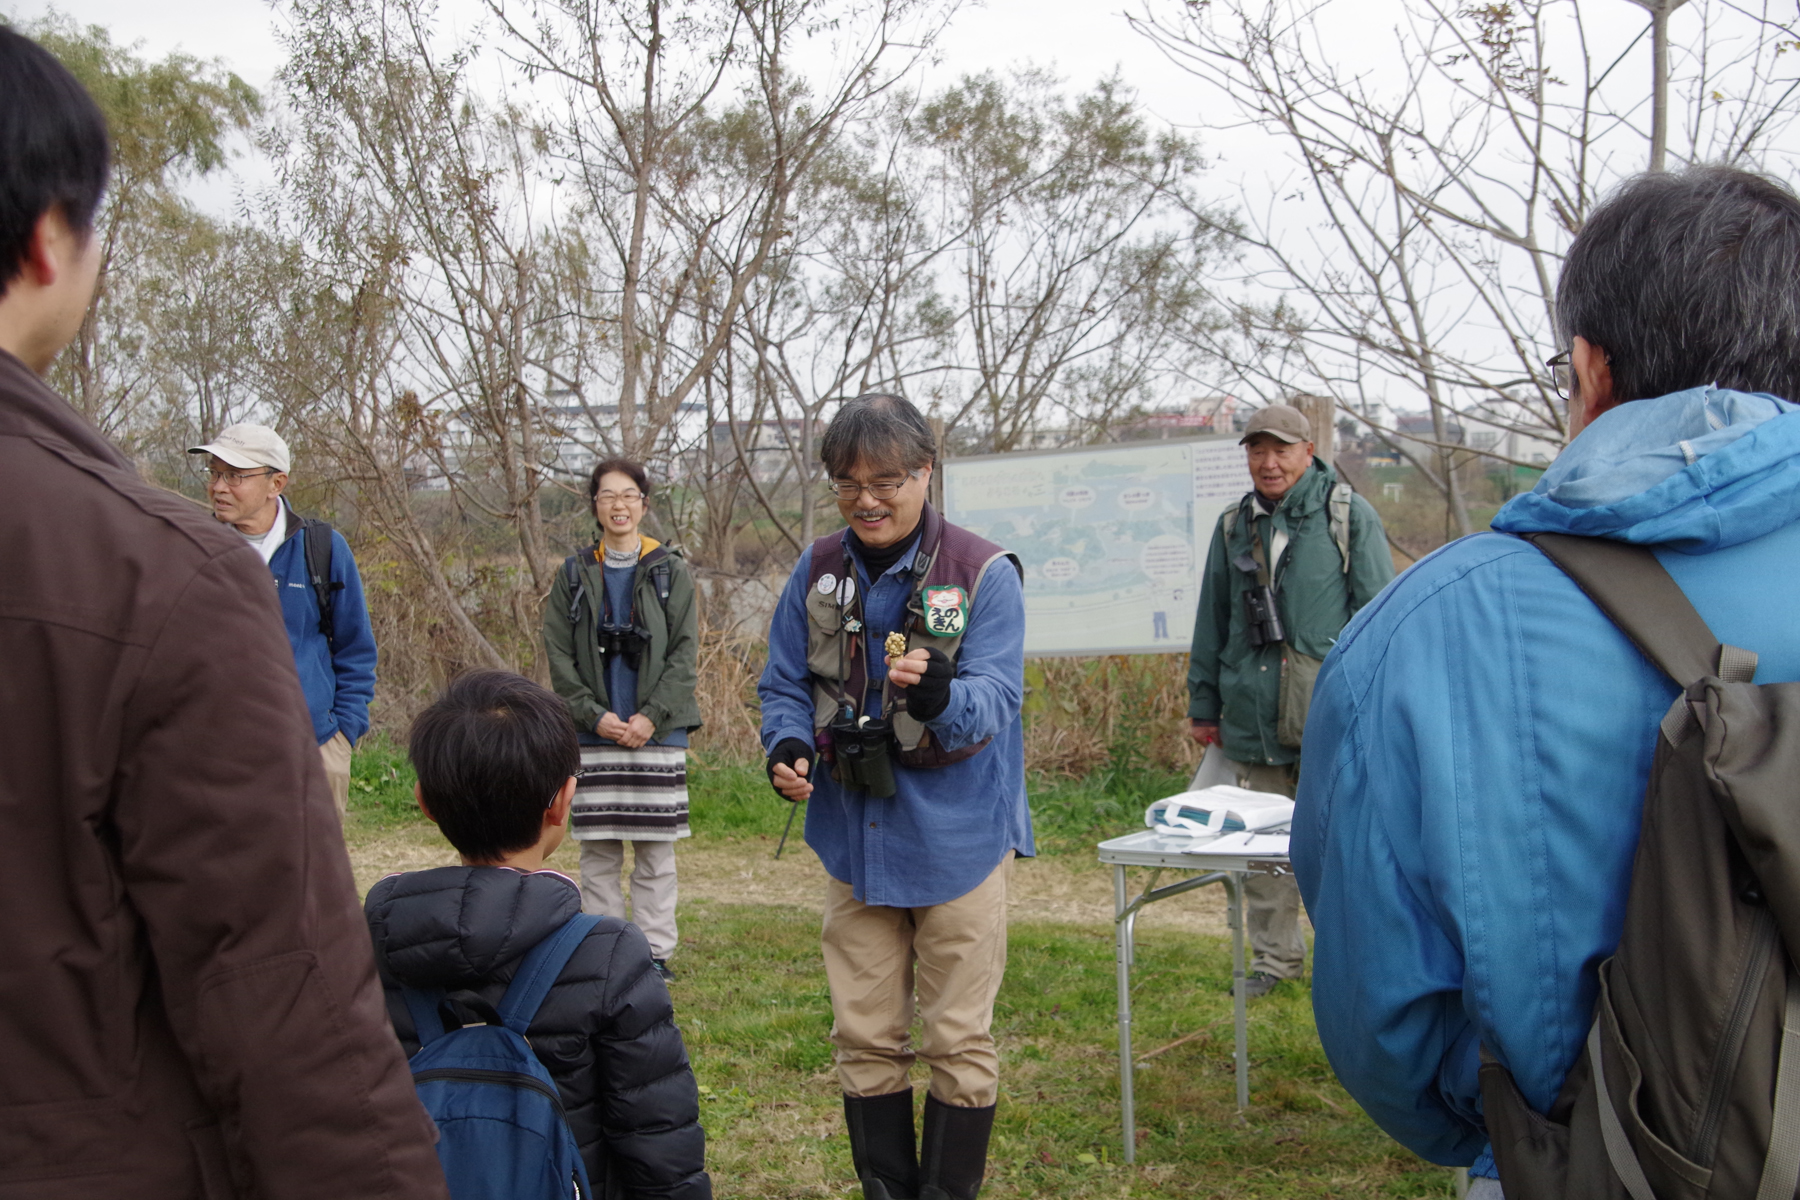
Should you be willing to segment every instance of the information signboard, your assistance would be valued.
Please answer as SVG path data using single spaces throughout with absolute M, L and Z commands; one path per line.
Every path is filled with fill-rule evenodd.
M 1244 454 L 1233 435 L 952 459 L 943 464 L 945 517 L 1017 553 L 1025 566 L 1026 654 L 1032 656 L 1188 652 L 1205 557 L 1218 515 L 1251 487 Z

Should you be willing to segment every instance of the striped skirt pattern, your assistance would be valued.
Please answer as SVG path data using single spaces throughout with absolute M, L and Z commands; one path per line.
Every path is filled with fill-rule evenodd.
M 648 745 L 633 749 L 614 745 L 584 745 L 581 749 L 581 768 L 573 805 L 572 836 L 580 840 L 672 841 L 690 836 L 685 747 Z

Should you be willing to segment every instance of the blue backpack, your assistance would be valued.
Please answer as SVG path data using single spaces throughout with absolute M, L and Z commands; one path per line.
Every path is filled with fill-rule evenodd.
M 526 1041 L 524 1033 L 573 952 L 600 918 L 580 913 L 528 952 L 490 1021 L 445 1033 L 441 1007 L 447 999 L 443 990 L 401 989 L 421 1042 L 410 1064 L 418 1095 L 440 1131 L 437 1151 L 453 1200 L 587 1200 L 591 1195 L 589 1181 L 555 1084 Z

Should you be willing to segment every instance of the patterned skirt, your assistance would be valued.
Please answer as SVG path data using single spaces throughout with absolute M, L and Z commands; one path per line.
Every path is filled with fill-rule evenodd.
M 573 803 L 572 836 L 579 840 L 671 841 L 690 836 L 685 746 L 646 745 L 635 749 L 612 745 L 585 745 L 581 747 L 581 770 Z

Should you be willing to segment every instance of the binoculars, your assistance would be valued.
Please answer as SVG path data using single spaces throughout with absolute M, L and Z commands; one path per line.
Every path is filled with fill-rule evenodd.
M 605 661 L 612 655 L 622 655 L 625 663 L 633 671 L 638 671 L 644 648 L 650 640 L 649 632 L 641 627 L 626 625 L 601 625 L 597 630 L 598 649 Z
M 1245 593 L 1248 624 L 1248 640 L 1253 647 L 1285 641 L 1285 631 L 1278 611 L 1276 595 L 1270 586 L 1258 585 Z
M 892 759 L 893 734 L 890 721 L 871 717 L 856 718 L 843 714 L 828 727 L 833 754 L 833 778 L 842 786 L 858 788 L 875 798 L 890 798 L 897 790 Z

